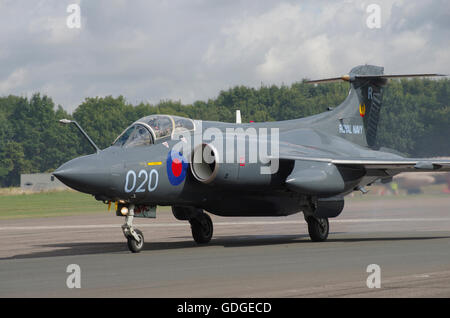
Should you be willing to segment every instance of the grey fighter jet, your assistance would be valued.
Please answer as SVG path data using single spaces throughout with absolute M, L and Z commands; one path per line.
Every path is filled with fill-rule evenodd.
M 383 89 L 389 78 L 424 76 L 441 76 L 437 74 L 384 75 L 382 67 L 364 65 L 353 68 L 346 76 L 309 82 L 314 84 L 341 80 L 349 82 L 350 88 L 347 98 L 338 106 L 316 116 L 277 122 L 251 123 L 228 123 L 196 120 L 168 115 L 151 115 L 134 122 L 106 149 L 101 151 L 77 123 L 69 120 L 61 120 L 62 123 L 74 123 L 94 147 L 96 153 L 74 159 L 62 165 L 52 174 L 67 185 L 81 192 L 92 194 L 95 198 L 115 207 L 116 215 L 126 217 L 122 229 L 131 252 L 139 252 L 144 247 L 143 233 L 132 225 L 134 217 L 156 217 L 156 206 L 170 206 L 176 219 L 190 221 L 194 241 L 200 244 L 209 243 L 213 234 L 213 225 L 210 217 L 203 211 L 222 216 L 286 216 L 303 211 L 311 241 L 326 241 L 329 231 L 329 218 L 337 217 L 344 209 L 344 197 L 353 191 L 368 191 L 364 188 L 378 180 L 389 182 L 397 173 L 419 171 L 450 171 L 450 160 L 405 158 L 392 151 L 375 148 L 379 115 L 382 104 Z

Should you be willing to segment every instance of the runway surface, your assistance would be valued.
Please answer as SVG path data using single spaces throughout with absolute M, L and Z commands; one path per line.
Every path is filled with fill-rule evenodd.
M 137 255 L 128 252 L 120 227 L 124 219 L 107 213 L 96 215 L 0 221 L 0 297 L 267 297 L 450 297 L 450 196 L 431 197 L 413 197 L 390 199 L 350 200 L 341 216 L 330 221 L 331 233 L 327 242 L 315 243 L 310 242 L 302 214 L 281 218 L 230 218 L 212 217 L 215 226 L 213 239 L 209 245 L 198 246 L 193 242 L 188 223 L 175 220 L 171 213 L 161 212 L 156 220 L 138 219 L 135 224 L 143 231 L 146 240 L 144 251 Z M 66 284 L 68 264 L 78 264 L 81 269 L 81 289 L 68 289 Z M 378 264 L 381 269 L 381 289 L 369 289 L 366 285 L 368 264 Z

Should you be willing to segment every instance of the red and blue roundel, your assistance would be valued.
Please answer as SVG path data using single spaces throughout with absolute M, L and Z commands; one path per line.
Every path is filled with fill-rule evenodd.
M 168 178 L 171 184 L 175 186 L 180 184 L 185 179 L 188 165 L 187 161 L 180 152 L 170 151 L 167 158 L 166 166 Z

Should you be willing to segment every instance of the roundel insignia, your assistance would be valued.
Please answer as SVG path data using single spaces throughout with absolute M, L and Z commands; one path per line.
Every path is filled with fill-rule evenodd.
M 360 116 L 363 117 L 365 116 L 365 104 L 360 104 L 359 107 Z
M 166 166 L 168 178 L 170 183 L 175 186 L 180 184 L 185 180 L 188 165 L 187 161 L 181 153 L 174 151 L 169 151 L 167 159 Z

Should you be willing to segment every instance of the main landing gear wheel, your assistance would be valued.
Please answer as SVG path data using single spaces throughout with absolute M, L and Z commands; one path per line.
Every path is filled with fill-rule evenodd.
M 328 218 L 318 218 L 311 216 L 307 218 L 309 236 L 313 242 L 322 242 L 326 240 L 328 236 L 329 230 L 329 225 Z
M 213 234 L 213 224 L 211 219 L 209 215 L 205 213 L 201 213 L 200 215 L 194 218 L 189 220 L 191 226 L 192 234 L 194 239 L 197 244 L 204 244 L 208 243 L 211 239 Z
M 139 229 L 136 229 L 134 230 L 139 239 L 139 241 L 136 240 L 133 236 L 127 237 L 127 244 L 130 251 L 134 253 L 139 253 L 142 249 L 144 245 L 144 237 L 142 233 Z

